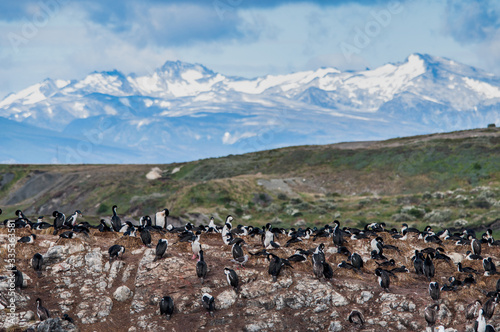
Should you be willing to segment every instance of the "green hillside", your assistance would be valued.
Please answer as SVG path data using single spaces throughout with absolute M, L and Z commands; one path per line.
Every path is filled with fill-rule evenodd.
M 134 219 L 147 214 L 151 215 L 163 208 L 169 208 L 172 216 L 199 222 L 214 214 L 220 220 L 228 214 L 234 215 L 239 222 L 260 225 L 270 221 L 285 227 L 322 225 L 336 218 L 349 225 L 361 225 L 367 222 L 385 222 L 390 225 L 399 226 L 401 222 L 434 224 L 440 227 L 450 226 L 490 224 L 498 218 L 500 190 L 500 130 L 495 128 L 466 131 L 395 139 L 377 142 L 358 142 L 316 146 L 300 146 L 184 163 L 159 165 L 0 165 L 0 206 L 4 211 L 3 217 L 11 218 L 18 207 L 31 216 L 45 215 L 50 222 L 52 210 L 58 209 L 68 214 L 79 208 L 84 214 L 84 220 L 95 222 L 111 213 L 111 205 L 118 205 L 118 212 L 127 219 Z M 158 168 L 159 178 L 147 179 L 146 175 L 154 168 Z

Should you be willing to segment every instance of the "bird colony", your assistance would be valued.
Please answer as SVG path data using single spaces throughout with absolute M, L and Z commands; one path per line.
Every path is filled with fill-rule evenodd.
M 1 256 L 6 258 L 8 230 L 14 228 L 16 236 L 16 265 L 3 269 L 0 282 L 0 322 L 4 320 L 11 298 L 15 300 L 18 320 L 2 328 L 81 331 L 92 330 L 123 331 L 152 330 L 176 330 L 317 331 L 495 331 L 500 325 L 495 309 L 500 298 L 500 276 L 496 267 L 500 251 L 490 229 L 481 234 L 469 229 L 434 230 L 430 225 L 419 229 L 402 224 L 400 229 L 386 229 L 385 223 L 371 223 L 359 229 L 344 226 L 337 219 L 321 227 L 283 229 L 269 223 L 261 227 L 241 224 L 230 215 L 218 222 L 212 217 L 207 224 L 195 225 L 190 223 L 175 226 L 169 222 L 169 209 L 163 209 L 154 216 L 142 216 L 139 221 L 128 221 L 118 215 L 118 206 L 113 206 L 110 216 L 94 226 L 85 220 L 79 209 L 69 216 L 55 210 L 51 217 L 32 220 L 19 210 L 3 222 Z M 12 277 L 15 288 L 13 294 L 8 287 Z

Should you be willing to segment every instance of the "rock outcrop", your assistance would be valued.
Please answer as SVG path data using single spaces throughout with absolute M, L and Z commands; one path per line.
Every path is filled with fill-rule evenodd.
M 399 273 L 391 279 L 389 293 L 381 289 L 373 272 L 378 265 L 367 257 L 369 240 L 350 241 L 348 246 L 351 251 L 361 253 L 366 263 L 361 272 L 336 267 L 346 257 L 337 253 L 330 239 L 323 239 L 326 245 L 326 259 L 334 267 L 334 276 L 332 280 L 318 279 L 313 275 L 311 262 L 293 263 L 293 268 L 284 268 L 275 283 L 268 275 L 268 259 L 252 256 L 243 269 L 231 262 L 231 246 L 224 245 L 219 234 L 202 234 L 201 241 L 209 271 L 203 285 L 196 275 L 196 260 L 192 259 L 190 244 L 178 242 L 177 235 L 153 233 L 153 245 L 160 238 L 167 238 L 170 244 L 163 258 L 155 261 L 154 248 L 146 248 L 138 238 L 123 237 L 115 233 L 100 233 L 93 230 L 89 238 L 63 239 L 56 243 L 59 237 L 40 231 L 34 244 L 16 244 L 18 267 L 25 275 L 26 287 L 15 294 L 17 320 L 2 327 L 6 329 L 24 329 L 35 326 L 40 331 L 184 331 L 188 330 L 299 331 L 345 331 L 358 330 L 346 319 L 353 308 L 362 311 L 366 321 L 362 331 L 424 331 L 427 325 L 424 319 L 424 308 L 433 302 L 427 292 L 428 280 L 413 273 Z M 464 320 L 464 307 L 475 299 L 486 299 L 478 290 L 493 290 L 498 277 L 477 276 L 477 285 L 461 288 L 454 292 L 442 292 L 437 324 L 442 325 L 449 331 L 462 331 L 470 329 L 471 323 Z M 402 251 L 386 253 L 400 264 L 411 266 L 410 258 L 415 246 L 423 247 L 421 240 L 393 241 Z M 436 261 L 436 280 L 442 285 L 448 276 L 454 275 L 463 278 L 455 269 L 452 263 Z M 298 246 L 305 249 L 316 247 L 321 241 L 307 240 L 289 247 L 277 249 L 272 252 L 284 258 L 290 256 Z M 175 309 L 170 321 L 160 315 L 159 304 L 162 296 L 173 297 Z M 35 252 L 41 252 L 45 261 L 41 278 L 37 276 L 28 262 Z M 51 319 L 40 323 L 36 314 L 36 297 L 43 299 L 44 306 L 50 311 Z M 223 267 L 230 267 L 237 272 L 240 286 L 235 291 L 227 282 Z M 110 261 L 107 250 L 115 242 L 127 247 L 124 256 Z M 215 297 L 215 312 L 212 318 L 200 301 L 205 292 Z M 248 237 L 244 249 L 247 253 L 263 249 L 259 239 Z M 498 259 L 500 250 L 493 247 L 483 247 L 484 254 Z M 7 298 L 8 283 L 1 282 L 0 293 Z M 67 314 L 74 319 L 74 325 L 62 319 L 62 314 Z M 0 311 L 0 322 L 6 322 L 7 309 Z M 6 243 L 7 232 L 0 234 L 1 243 Z M 496 313 L 489 323 L 500 322 Z M 470 264 L 480 270 L 480 262 L 471 262 Z M 19 237 L 28 231 L 22 229 L 17 231 Z M 387 244 L 394 240 L 383 234 Z M 448 251 L 456 247 L 445 246 Z

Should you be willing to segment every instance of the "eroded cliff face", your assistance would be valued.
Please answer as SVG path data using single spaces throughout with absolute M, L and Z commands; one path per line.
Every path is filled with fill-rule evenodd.
M 192 259 L 191 244 L 179 242 L 176 234 L 153 233 L 153 248 L 146 248 L 139 238 L 125 237 L 116 233 L 101 233 L 91 230 L 91 236 L 60 240 L 49 230 L 36 231 L 37 237 L 34 244 L 16 243 L 16 265 L 23 273 L 26 286 L 15 295 L 17 320 L 14 324 L 8 322 L 2 328 L 25 330 L 30 326 L 45 331 L 193 331 L 197 330 L 258 331 L 348 331 L 352 330 L 379 331 L 399 330 L 424 331 L 427 326 L 424 316 L 424 308 L 432 303 L 426 278 L 410 273 L 398 273 L 391 280 L 390 292 L 384 292 L 378 284 L 374 271 L 377 265 L 369 256 L 370 240 L 349 240 L 347 246 L 351 251 L 360 253 L 366 263 L 361 273 L 335 266 L 347 257 L 337 253 L 331 238 L 320 238 L 314 242 L 310 240 L 273 250 L 274 254 L 285 258 L 293 254 L 296 248 L 310 249 L 324 242 L 327 261 L 334 267 L 333 280 L 318 280 L 314 276 L 310 259 L 304 263 L 293 263 L 293 269 L 284 269 L 275 283 L 268 273 L 268 260 L 251 256 L 244 269 L 232 263 L 231 246 L 225 245 L 219 234 L 202 234 L 200 240 L 209 269 L 207 278 L 202 285 L 195 272 L 197 259 Z M 460 287 L 457 291 L 441 293 L 437 324 L 451 330 L 466 331 L 473 322 L 466 322 L 464 312 L 466 305 L 479 298 L 484 304 L 487 298 L 480 291 L 494 290 L 498 277 L 476 275 L 476 284 L 469 287 Z M 404 241 L 394 240 L 386 233 L 381 233 L 386 242 L 399 246 L 400 252 L 386 250 L 385 255 L 396 260 L 396 266 L 405 265 L 413 272 L 411 257 L 415 248 L 436 247 L 415 239 Z M 442 286 L 452 274 L 463 280 L 465 275 L 457 272 L 454 264 L 435 259 L 436 275 L 433 279 Z M 159 313 L 159 303 L 162 297 L 167 295 L 173 298 L 176 309 L 170 321 Z M 36 314 L 35 298 L 41 298 L 54 319 L 40 323 Z M 29 263 L 36 251 L 45 257 L 42 277 L 38 277 Z M 239 276 L 240 286 L 237 293 L 227 282 L 223 267 L 233 268 Z M 347 317 L 354 308 L 362 312 L 367 322 L 360 329 L 348 322 Z M 168 238 L 169 244 L 165 257 L 155 262 L 155 246 L 159 238 Z M 200 299 L 205 292 L 215 296 L 215 315 L 209 316 Z M 108 249 L 114 243 L 127 247 L 123 257 L 109 262 Z M 244 250 L 254 252 L 262 249 L 260 238 L 247 237 Z M 449 252 L 465 253 L 470 247 L 456 246 L 450 242 L 442 246 Z M 500 249 L 483 246 L 483 257 L 491 256 L 496 263 Z M 2 257 L 6 258 L 7 229 L 1 229 Z M 483 271 L 480 261 L 465 261 L 467 265 Z M 1 280 L 0 291 L 7 298 L 7 281 Z M 60 319 L 65 313 L 74 319 L 74 325 Z M 488 323 L 499 326 L 499 316 L 495 314 Z M 17 237 L 29 234 L 28 229 L 16 229 Z M 6 322 L 7 313 L 7 309 L 0 312 L 0 321 Z M 284 236 L 279 240 L 283 245 L 286 241 Z

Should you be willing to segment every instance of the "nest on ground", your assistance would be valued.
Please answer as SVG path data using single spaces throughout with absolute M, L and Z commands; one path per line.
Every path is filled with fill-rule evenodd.
M 125 247 L 127 251 L 131 252 L 131 251 L 144 247 L 144 245 L 139 237 L 123 236 L 114 241 L 114 243 L 110 243 L 109 245 L 110 247 L 115 244 L 117 244 L 121 245 Z

